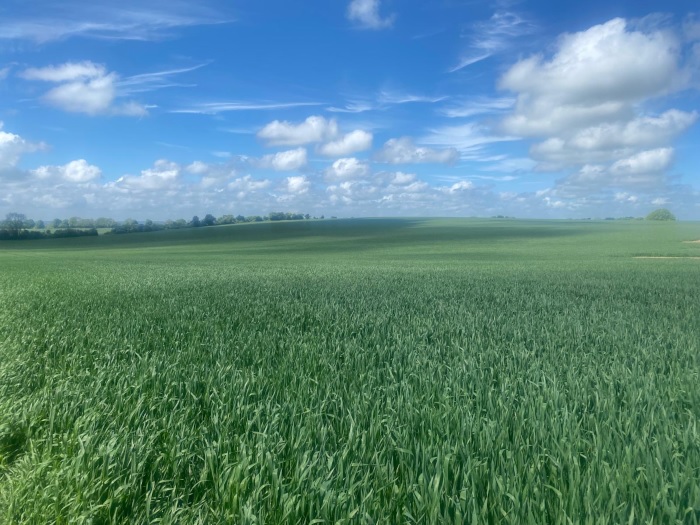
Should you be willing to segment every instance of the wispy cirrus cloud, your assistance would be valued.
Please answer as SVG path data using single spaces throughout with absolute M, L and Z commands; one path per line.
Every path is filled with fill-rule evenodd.
M 265 110 L 286 109 L 300 107 L 322 106 L 325 103 L 319 102 L 289 102 L 267 101 L 225 101 L 221 102 L 197 103 L 188 107 L 171 109 L 170 113 L 198 114 L 213 115 L 224 112 Z
M 382 89 L 374 97 L 363 97 L 361 96 L 352 98 L 342 106 L 335 106 L 327 107 L 326 110 L 333 113 L 361 113 L 369 111 L 373 111 L 386 110 L 393 106 L 406 104 L 417 103 L 433 104 L 447 100 L 450 97 L 444 96 L 434 96 Z
M 176 0 L 167 3 L 160 0 L 125 0 L 116 5 L 109 5 L 104 2 L 80 2 L 76 0 L 61 2 L 52 2 L 45 0 L 26 5 L 17 5 L 0 19 L 0 40 L 29 40 L 39 44 L 74 37 L 91 38 L 109 40 L 161 40 L 172 36 L 175 29 L 191 26 L 226 23 L 232 22 L 234 18 L 213 10 L 201 2 L 195 3 Z
M 469 45 L 462 54 L 457 64 L 448 70 L 448 72 L 455 72 L 502 52 L 508 49 L 517 38 L 535 32 L 536 28 L 534 24 L 514 12 L 506 11 L 497 11 L 489 20 L 476 23 L 472 25 L 467 33 Z
M 479 97 L 467 100 L 458 101 L 451 105 L 438 110 L 439 114 L 452 118 L 463 118 L 472 117 L 478 115 L 499 113 L 511 109 L 515 103 L 515 98 L 507 97 Z
M 119 92 L 123 95 L 128 95 L 152 91 L 165 88 L 176 87 L 194 87 L 197 85 L 173 82 L 172 77 L 197 70 L 208 65 L 209 61 L 193 66 L 139 74 L 124 78 L 119 80 L 116 85 Z

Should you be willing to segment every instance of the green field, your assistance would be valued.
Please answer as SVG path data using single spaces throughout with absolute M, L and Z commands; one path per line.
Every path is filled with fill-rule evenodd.
M 700 258 L 700 232 L 700 223 L 370 219 L 251 224 L 89 238 L 0 243 L 0 523 L 110 524 L 115 523 L 325 523 L 700 524 Z

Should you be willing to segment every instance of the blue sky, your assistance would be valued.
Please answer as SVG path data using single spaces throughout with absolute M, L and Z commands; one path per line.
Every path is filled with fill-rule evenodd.
M 4 0 L 0 14 L 0 214 L 16 211 L 44 219 L 69 216 L 167 219 L 209 214 L 263 214 L 277 210 L 341 216 L 465 216 L 572 217 L 641 216 L 658 207 L 668 207 L 683 219 L 700 219 L 700 11 L 695 0 L 570 2 L 491 0 L 365 0 L 93 1 Z

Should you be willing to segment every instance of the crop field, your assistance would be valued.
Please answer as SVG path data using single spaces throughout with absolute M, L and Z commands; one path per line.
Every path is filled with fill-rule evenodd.
M 512 524 L 698 524 L 700 513 L 700 242 L 700 223 L 403 219 L 362 219 L 250 224 L 127 235 L 1 243 L 0 248 L 0 523 L 63 524 L 287 524 L 507 523 Z

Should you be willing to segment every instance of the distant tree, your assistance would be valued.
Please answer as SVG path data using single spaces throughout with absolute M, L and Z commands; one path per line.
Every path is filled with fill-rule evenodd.
M 14 213 L 8 213 L 5 220 L 2 224 L 3 229 L 7 231 L 9 238 L 18 238 L 26 220 L 26 216 L 24 214 Z
M 229 214 L 220 217 L 216 220 L 217 224 L 223 225 L 228 224 L 234 224 L 236 221 L 234 216 Z
M 61 223 L 62 223 L 61 219 L 56 218 L 56 219 L 53 220 L 51 224 L 56 229 L 61 227 Z
M 201 220 L 200 224 L 203 226 L 212 226 L 216 224 L 216 219 L 213 215 L 209 214 L 208 214 Z
M 36 223 L 33 219 L 27 219 L 24 221 L 23 228 L 28 229 L 32 229 L 35 227 Z
M 61 228 L 65 229 L 70 228 L 70 223 L 68 219 L 63 219 L 60 224 L 60 228 Z
M 659 209 L 653 211 L 646 216 L 646 220 L 661 221 L 675 221 L 676 217 L 668 210 L 663 208 Z
M 237 223 L 241 223 L 246 222 L 246 218 L 240 214 L 236 216 L 235 219 Z
M 190 223 L 190 226 L 195 227 L 200 227 L 201 225 L 201 223 L 199 217 L 195 215 L 192 219 Z
M 308 220 L 311 218 L 310 213 L 309 215 L 308 213 L 304 215 L 304 217 L 307 221 Z
M 135 232 L 140 230 L 138 221 L 135 220 L 130 218 L 128 218 L 123 222 L 122 227 L 123 227 L 125 232 Z
M 180 228 L 185 228 L 187 225 L 187 223 L 185 219 L 176 219 L 178 220 L 174 221 L 174 227 L 179 229 Z
M 43 220 L 38 220 L 35 225 L 36 228 L 39 229 L 45 229 L 46 227 L 46 226 Z
M 94 227 L 99 228 L 112 228 L 116 225 L 116 221 L 115 220 L 110 218 L 101 217 L 94 220 Z

